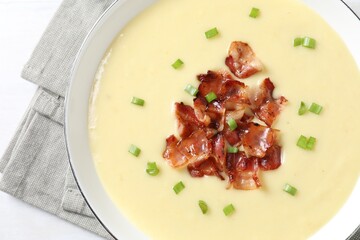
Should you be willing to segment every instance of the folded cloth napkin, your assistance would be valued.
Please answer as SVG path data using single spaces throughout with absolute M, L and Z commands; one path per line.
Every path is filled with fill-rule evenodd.
M 39 86 L 20 125 L 4 155 L 0 160 L 0 170 L 3 174 L 0 184 L 0 189 L 28 203 L 45 210 L 108 239 L 113 239 L 101 225 L 93 215 L 82 196 L 76 184 L 69 166 L 65 143 L 65 138 L 63 129 L 64 113 L 64 97 L 74 59 L 86 35 L 99 17 L 115 0 L 64 0 L 44 34 L 25 67 L 22 74 L 23 78 L 33 82 Z M 356 0 L 347 0 L 358 14 L 360 14 L 360 6 Z M 358 228 L 348 239 L 353 240 L 360 240 L 360 231 Z

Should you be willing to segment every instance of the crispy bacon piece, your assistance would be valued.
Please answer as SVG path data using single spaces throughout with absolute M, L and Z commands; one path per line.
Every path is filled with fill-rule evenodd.
M 283 106 L 287 103 L 287 99 L 282 96 L 278 99 L 273 98 L 273 91 L 275 87 L 269 78 L 266 78 L 261 84 L 259 90 L 255 94 L 251 100 L 252 102 L 252 109 L 256 116 L 261 120 L 268 126 L 272 126 L 273 122 L 274 122 L 281 111 Z
M 248 87 L 243 83 L 239 81 L 234 80 L 230 80 L 225 82 L 221 90 L 221 95 L 223 106 L 225 107 L 226 111 L 226 117 L 227 119 L 232 118 L 236 120 L 241 119 L 245 113 L 246 109 L 250 106 L 250 101 L 248 95 Z
M 213 92 L 217 95 L 219 101 L 225 104 L 226 110 L 232 110 L 236 108 L 234 105 L 244 104 L 248 105 L 250 102 L 248 95 L 248 87 L 242 82 L 233 79 L 229 73 L 222 71 L 209 71 L 205 74 L 198 75 L 198 80 L 201 82 L 199 86 L 199 92 L 198 96 L 205 97 L 208 93 Z
M 260 169 L 266 171 L 270 170 L 274 170 L 280 167 L 281 163 L 281 147 L 278 145 L 274 145 L 268 149 L 265 156 L 259 160 L 259 165 Z
M 223 135 L 221 134 L 217 134 L 212 140 L 212 145 L 213 153 L 212 155 L 216 164 L 217 168 L 222 171 L 225 171 L 226 167 L 226 158 L 225 143 L 225 139 Z
M 179 140 L 173 135 L 169 136 L 166 140 L 166 148 L 163 154 L 164 159 L 166 160 L 169 165 L 175 168 L 179 168 L 184 166 L 189 163 L 209 158 L 212 151 L 212 147 L 211 143 L 207 138 L 207 136 L 204 130 L 200 129 L 192 133 L 189 137 Z
M 234 75 L 242 79 L 247 78 L 263 69 L 262 63 L 257 59 L 255 54 L 250 46 L 246 43 L 239 41 L 235 41 L 231 43 L 228 53 L 228 56 L 225 61 L 226 64 Z
M 229 177 L 229 182 L 231 188 L 232 185 L 235 189 L 248 190 L 252 190 L 261 187 L 261 183 L 258 177 L 258 173 L 259 169 L 258 164 L 258 159 L 253 157 L 248 158 L 245 153 L 241 151 L 235 154 L 228 154 L 226 162 L 227 166 L 227 173 Z
M 166 139 L 166 148 L 163 154 L 163 157 L 165 160 L 171 167 L 178 168 L 185 166 L 188 162 L 188 159 L 181 153 L 177 147 L 177 145 L 179 141 L 173 134 Z
M 225 115 L 225 111 L 226 109 L 217 101 L 213 101 L 212 103 L 208 103 L 206 99 L 200 96 L 194 100 L 194 102 L 195 116 L 207 127 L 215 129 L 221 132 L 224 126 Z
M 184 155 L 189 163 L 209 158 L 212 151 L 212 147 L 211 143 L 207 138 L 207 136 L 204 130 L 201 129 L 194 132 L 188 137 L 179 141 L 177 145 L 177 148 L 180 153 Z
M 250 156 L 261 158 L 265 156 L 266 152 L 269 148 L 273 146 L 277 139 L 277 133 L 278 131 L 268 127 L 262 126 L 258 124 L 254 123 L 249 123 L 247 133 L 244 135 L 243 142 L 244 149 L 247 155 Z
M 220 71 L 216 72 L 212 71 L 208 71 L 207 74 L 202 74 L 198 75 L 198 79 L 202 82 L 199 86 L 199 92 L 198 96 L 194 101 L 195 116 L 206 126 L 214 128 L 220 131 L 223 131 L 225 116 L 225 110 L 228 118 L 241 119 L 244 114 L 246 109 L 251 104 L 248 95 L 248 87 L 243 83 L 232 78 L 230 74 Z M 217 96 L 217 100 L 210 103 L 208 103 L 204 96 L 213 91 Z
M 206 175 L 207 176 L 216 176 L 220 178 L 221 180 L 225 180 L 223 176 L 221 175 L 220 171 L 217 166 L 214 158 L 210 157 L 210 158 L 192 163 L 187 166 L 187 168 L 189 172 L 192 177 L 202 177 Z
M 213 92 L 219 97 L 221 94 L 222 90 L 221 90 L 224 83 L 229 80 L 233 80 L 232 76 L 228 73 L 224 71 L 210 71 L 210 70 L 205 74 L 201 74 L 197 76 L 198 80 L 202 83 L 199 86 L 199 95 L 203 97 L 205 97 L 208 93 Z
M 175 103 L 175 114 L 177 119 L 178 125 L 178 131 L 181 138 L 185 138 L 187 137 L 193 132 L 200 128 L 204 128 L 204 124 L 200 122 L 196 116 L 195 115 L 194 109 L 190 106 L 186 105 L 182 103 Z
M 228 125 L 226 123 L 223 133 L 228 143 L 233 146 L 239 146 L 243 143 L 243 139 L 245 135 L 249 130 L 249 123 L 253 120 L 253 116 L 247 115 L 249 114 L 244 114 L 242 118 L 240 120 L 236 120 L 237 125 L 238 127 L 234 130 L 232 131 L 230 130 Z

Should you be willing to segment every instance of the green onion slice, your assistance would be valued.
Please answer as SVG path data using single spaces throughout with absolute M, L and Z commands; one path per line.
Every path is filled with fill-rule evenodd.
M 198 204 L 203 214 L 206 214 L 208 210 L 208 206 L 206 202 L 202 200 L 200 200 L 199 199 Z
M 316 103 L 312 103 L 309 109 L 309 111 L 318 115 L 320 114 L 323 108 L 323 107 L 319 105 Z
M 306 137 L 302 135 L 301 135 L 298 140 L 297 142 L 297 146 L 303 149 L 307 149 L 307 141 L 308 141 Z
M 316 138 L 315 138 L 311 136 L 310 136 L 308 140 L 307 139 L 306 148 L 308 150 L 313 150 L 316 142 Z
M 239 149 L 237 147 L 229 146 L 228 145 L 227 152 L 230 153 L 237 153 Z
M 312 38 L 308 37 L 304 37 L 303 39 L 302 46 L 313 49 L 315 49 L 316 45 L 316 40 Z
M 261 11 L 257 8 L 253 7 L 251 10 L 250 14 L 248 15 L 253 18 L 257 18 L 259 16 L 260 12 Z
M 179 182 L 175 185 L 174 185 L 173 189 L 176 194 L 179 194 L 185 187 L 184 183 L 181 181 Z
M 159 170 L 157 166 L 156 162 L 149 162 L 147 163 L 147 167 L 146 171 L 149 175 L 154 176 L 158 175 L 159 171 Z
M 207 39 L 213 38 L 214 37 L 218 35 L 219 33 L 216 27 L 214 28 L 213 28 L 205 32 L 205 35 Z
M 185 88 L 184 90 L 192 96 L 196 96 L 198 92 L 198 89 L 193 86 L 190 84 L 188 84 Z
M 297 189 L 289 184 L 285 184 L 283 188 L 283 192 L 284 191 L 288 193 L 293 196 L 295 196 L 297 192 Z
M 172 65 L 173 68 L 175 69 L 179 69 L 184 63 L 181 59 L 177 59 Z
M 232 131 L 236 129 L 238 126 L 236 122 L 233 118 L 230 118 L 227 122 L 228 125 L 230 130 Z
M 137 157 L 138 157 L 141 152 L 141 149 L 134 145 L 131 145 L 129 148 L 128 152 Z
M 298 140 L 297 142 L 297 146 L 303 149 L 308 150 L 313 150 L 316 142 L 316 138 L 315 138 L 311 136 L 308 138 L 304 137 L 306 136 L 301 135 Z
M 235 208 L 234 208 L 233 204 L 230 204 L 228 205 L 223 208 L 223 213 L 224 211 L 225 216 L 228 216 L 234 213 L 235 212 Z
M 298 37 L 294 39 L 293 46 L 295 47 L 299 46 L 303 44 L 303 38 Z
M 308 110 L 308 109 L 305 103 L 301 101 L 300 107 L 298 111 L 299 116 L 300 115 L 304 115 Z
M 205 97 L 208 102 L 209 103 L 210 103 L 215 100 L 217 99 L 217 95 L 213 92 L 209 92 L 211 93 L 208 93 Z
M 132 103 L 139 106 L 144 106 L 145 101 L 143 99 L 135 97 L 133 97 L 131 103 Z

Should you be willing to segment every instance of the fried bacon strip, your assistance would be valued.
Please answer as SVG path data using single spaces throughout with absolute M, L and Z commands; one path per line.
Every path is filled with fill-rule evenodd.
M 251 47 L 246 43 L 239 41 L 235 41 L 231 43 L 228 53 L 228 56 L 225 61 L 226 64 L 234 75 L 241 79 L 247 78 L 263 69 L 262 63 L 257 58 Z
M 234 154 L 228 154 L 226 162 L 227 166 L 227 173 L 229 177 L 229 181 L 230 187 L 234 187 L 235 189 L 248 190 L 252 190 L 260 187 L 261 185 L 258 175 L 259 170 L 258 163 L 258 159 L 253 157 L 248 158 L 244 152 L 239 152 Z
M 194 100 L 193 107 L 182 103 L 175 103 L 175 115 L 177 119 L 179 138 L 172 135 L 166 139 L 166 146 L 163 156 L 165 160 L 172 168 L 186 168 L 192 177 L 215 176 L 222 180 L 228 180 L 228 188 L 244 190 L 252 190 L 261 187 L 259 172 L 278 169 L 281 164 L 281 147 L 278 142 L 279 136 L 279 131 L 271 127 L 287 100 L 283 96 L 277 99 L 273 97 L 274 85 L 268 77 L 253 91 L 242 82 L 235 79 L 228 71 L 209 71 L 205 74 L 201 74 L 196 77 L 200 80 L 199 91 Z M 232 42 L 226 62 L 235 77 L 246 78 L 263 69 L 261 64 L 248 44 L 241 42 Z M 209 103 L 204 96 L 213 91 L 218 98 Z M 227 123 L 228 119 L 234 119 L 237 125 L 236 129 L 231 129 Z M 228 153 L 227 148 L 231 146 L 239 149 L 237 153 Z M 267 125 L 259 125 L 255 120 L 260 120 Z
M 189 172 L 192 177 L 202 177 L 206 175 L 207 176 L 216 176 L 220 178 L 222 180 L 224 180 L 224 178 L 221 174 L 221 172 L 216 165 L 215 161 L 213 158 L 210 158 L 203 160 L 192 163 L 186 166 Z
M 280 113 L 283 106 L 287 103 L 287 99 L 282 96 L 276 100 L 273 96 L 273 92 L 275 87 L 270 78 L 266 78 L 261 84 L 259 89 L 257 89 L 254 95 L 251 99 L 252 105 L 252 110 L 258 118 L 264 122 L 268 126 L 272 126 L 273 122 L 275 121 L 277 117 Z
M 247 132 L 244 136 L 243 140 L 243 144 L 245 152 L 248 156 L 251 156 L 261 158 L 265 156 L 268 149 L 274 145 L 276 143 L 278 131 L 268 127 L 262 126 L 258 124 L 254 123 L 249 123 Z
M 178 131 L 181 138 L 185 138 L 189 136 L 191 133 L 200 128 L 204 127 L 203 123 L 201 123 L 195 115 L 194 109 L 190 106 L 186 105 L 182 103 L 175 103 L 175 114 L 178 124 Z

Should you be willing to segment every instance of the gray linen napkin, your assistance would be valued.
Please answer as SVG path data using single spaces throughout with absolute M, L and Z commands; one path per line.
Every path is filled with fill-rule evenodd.
M 0 160 L 0 170 L 3 174 L 0 184 L 0 189 L 26 202 L 58 216 L 108 239 L 113 239 L 101 225 L 93 215 L 82 196 L 76 184 L 68 163 L 63 127 L 64 97 L 74 59 L 86 35 L 97 19 L 115 0 L 64 0 L 44 34 L 25 67 L 22 74 L 23 78 L 33 82 L 39 86 L 22 121 L 4 155 Z M 347 240 L 360 240 L 360 231 L 358 228 Z M 347 0 L 346 2 L 352 3 L 360 15 L 360 5 L 356 5 L 358 0 Z

